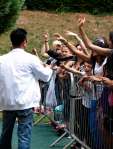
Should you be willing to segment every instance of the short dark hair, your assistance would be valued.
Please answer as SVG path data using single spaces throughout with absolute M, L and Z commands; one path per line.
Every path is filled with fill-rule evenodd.
M 94 44 L 100 47 L 104 48 L 108 48 L 108 46 L 107 39 L 104 37 L 98 37 L 93 41 L 93 45 Z
M 20 46 L 21 43 L 25 40 L 27 40 L 26 36 L 27 38 L 27 31 L 26 30 L 21 28 L 16 28 L 18 29 L 13 30 L 10 35 L 10 39 L 12 43 L 13 46 Z

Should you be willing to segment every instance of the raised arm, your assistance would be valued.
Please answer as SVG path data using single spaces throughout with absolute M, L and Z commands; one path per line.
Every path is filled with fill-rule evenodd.
M 85 32 L 83 26 L 85 22 L 85 17 L 80 17 L 78 21 L 78 23 L 79 31 L 86 46 L 88 48 L 95 51 L 99 54 L 101 55 L 105 55 L 106 56 L 111 54 L 112 50 L 108 48 L 104 48 L 94 45 L 88 37 Z
M 75 37 L 82 49 L 85 54 L 88 55 L 89 53 L 84 43 L 80 37 L 78 36 L 79 35 L 70 31 L 66 31 L 66 35 Z
M 85 61 L 89 61 L 91 57 L 91 53 L 87 53 L 87 54 L 82 51 L 79 51 L 74 45 L 69 42 L 63 37 L 59 34 L 57 32 L 55 35 L 57 39 L 58 40 L 59 40 L 65 45 L 75 54 L 83 60 Z
M 66 70 L 75 74 L 77 74 L 81 75 L 83 74 L 79 71 L 66 65 L 62 65 L 64 64 L 60 65 L 62 68 Z
M 48 33 L 46 33 L 43 35 L 44 41 L 44 43 L 41 51 L 43 56 L 48 57 L 47 51 L 49 51 L 49 45 L 48 40 L 49 42 L 49 37 Z

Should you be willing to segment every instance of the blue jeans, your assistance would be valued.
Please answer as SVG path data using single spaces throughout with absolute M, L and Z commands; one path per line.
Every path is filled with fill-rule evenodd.
M 89 117 L 89 125 L 90 133 L 92 141 L 92 144 L 91 149 L 98 149 L 103 148 L 103 144 L 101 135 L 100 131 L 98 127 L 97 120 L 97 102 L 99 101 L 93 100 L 91 101 L 91 105 Z
M 24 110 L 8 111 L 3 111 L 3 119 L 2 132 L 0 140 L 0 149 L 12 149 L 11 144 L 12 138 L 12 134 L 14 126 L 16 119 L 17 117 L 18 121 L 18 131 L 17 129 L 18 137 L 18 149 L 30 149 L 31 137 L 32 128 L 33 120 L 33 113 L 32 108 Z

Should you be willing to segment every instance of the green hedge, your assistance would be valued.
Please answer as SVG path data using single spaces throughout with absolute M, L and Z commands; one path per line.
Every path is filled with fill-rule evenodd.
M 0 33 L 2 33 L 7 30 L 12 26 L 14 26 L 15 23 L 19 13 L 25 1 L 26 0 L 0 0 Z
M 104 12 L 112 12 L 113 10 L 113 4 L 112 0 L 26 0 L 26 5 L 28 9 L 35 10 L 49 10 L 66 11 L 88 11 L 93 13 Z

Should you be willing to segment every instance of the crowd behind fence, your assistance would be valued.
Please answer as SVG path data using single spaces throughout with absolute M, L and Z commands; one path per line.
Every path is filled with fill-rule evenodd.
M 67 134 L 72 138 L 70 142 L 63 148 L 65 149 L 74 144 L 78 148 L 83 147 L 87 149 L 112 149 L 113 147 L 113 71 L 112 67 L 113 63 L 113 32 L 109 32 L 109 41 L 108 43 L 105 37 L 96 37 L 94 41 L 90 40 L 85 32 L 84 27 L 85 20 L 86 20 L 84 16 L 80 16 L 78 19 L 78 28 L 82 39 L 75 33 L 70 31 L 66 31 L 66 36 L 72 36 L 77 40 L 78 44 L 73 43 L 68 41 L 68 40 L 58 33 L 53 34 L 55 39 L 52 44 L 52 48 L 49 48 L 49 38 L 48 33 L 44 33 L 44 43 L 42 55 L 46 55 L 45 54 L 49 56 L 46 64 L 51 66 L 49 67 L 53 69 L 53 74 L 50 80 L 46 85 L 42 83 L 41 87 L 42 93 L 42 99 L 41 103 L 44 107 L 44 117 L 47 116 L 51 121 L 55 128 L 59 129 L 63 128 L 64 132 L 61 136 L 50 145 L 52 147 L 57 143 Z M 54 116 L 54 120 L 51 119 L 52 116 L 48 117 L 48 110 L 52 109 Z

